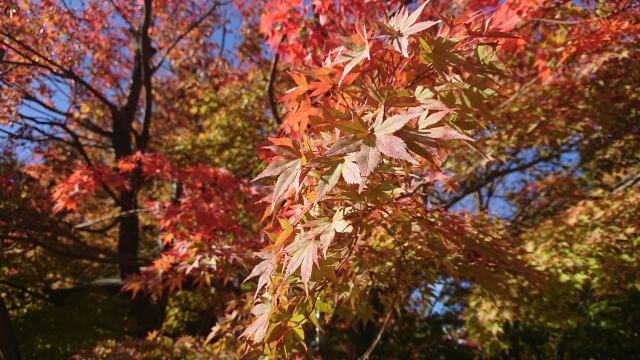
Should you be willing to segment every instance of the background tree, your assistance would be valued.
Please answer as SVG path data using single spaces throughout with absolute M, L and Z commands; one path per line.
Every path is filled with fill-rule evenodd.
M 0 235 L 2 239 L 0 290 L 24 357 L 161 358 L 311 357 L 334 358 L 402 357 L 520 358 L 631 357 L 637 352 L 638 246 L 638 117 L 637 70 L 638 4 L 634 1 L 348 1 L 182 2 L 156 1 L 9 2 L 2 8 L 8 20 L 0 25 L 3 143 Z
M 48 293 L 91 287 L 108 288 L 117 293 L 122 283 L 112 275 L 128 280 L 152 261 L 171 242 L 170 235 L 158 236 L 169 225 L 160 222 L 173 209 L 200 218 L 217 214 L 215 208 L 198 209 L 197 194 L 236 191 L 236 198 L 225 199 L 230 207 L 243 196 L 230 174 L 214 169 L 228 159 L 197 165 L 198 161 L 180 162 L 166 142 L 177 140 L 173 135 L 183 129 L 193 131 L 214 111 L 207 109 L 222 84 L 242 84 L 250 75 L 243 75 L 253 63 L 233 68 L 228 57 L 236 50 L 225 43 L 234 11 L 228 3 L 206 1 L 198 2 L 149 1 L 141 3 L 127 1 L 35 2 L 12 1 L 2 5 L 4 19 L 0 29 L 2 52 L 2 100 L 1 111 L 3 140 L 23 158 L 35 157 L 29 162 L 17 161 L 5 179 L 19 189 L 4 188 L 2 200 L 2 234 L 8 248 L 6 255 L 19 263 L 7 263 L 5 277 L 49 301 Z M 127 332 L 141 334 L 162 324 L 164 295 L 153 299 L 144 292 L 137 295 L 130 313 L 136 321 L 126 326 Z M 263 112 L 255 119 L 247 113 L 235 116 L 246 123 L 266 117 Z M 238 227 L 234 214 L 225 215 L 226 227 Z M 253 139 L 233 143 L 253 150 Z M 255 121 L 249 129 L 260 132 L 265 122 Z M 150 201 L 157 205 L 165 204 L 164 199 L 171 199 L 166 207 L 150 208 Z M 185 193 L 192 203 L 180 202 L 180 193 Z M 251 102 L 245 109 L 257 108 L 259 102 Z M 183 186 L 186 176 L 192 181 Z M 239 137 L 250 135 L 237 131 Z M 242 159 L 235 159 L 240 169 Z

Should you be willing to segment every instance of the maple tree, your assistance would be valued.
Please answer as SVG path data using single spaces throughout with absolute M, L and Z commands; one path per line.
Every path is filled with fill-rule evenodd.
M 3 189 L 3 210 L 9 212 L 27 207 L 25 214 L 3 217 L 3 239 L 25 249 L 23 257 L 37 259 L 41 251 L 79 260 L 82 267 L 90 270 L 70 281 L 60 274 L 44 284 L 38 279 L 27 284 L 43 291 L 75 286 L 113 274 L 113 267 L 95 269 L 96 264 L 117 264 L 122 280 L 134 279 L 148 260 L 164 250 L 172 257 L 178 253 L 169 251 L 185 238 L 176 222 L 196 221 L 205 228 L 190 230 L 202 234 L 208 242 L 213 238 L 231 241 L 225 230 L 239 231 L 236 205 L 252 197 L 229 172 L 215 167 L 221 164 L 175 163 L 163 143 L 176 128 L 193 128 L 198 120 L 190 111 L 190 101 L 198 106 L 204 102 L 204 91 L 212 91 L 233 80 L 242 81 L 243 71 L 234 72 L 226 57 L 224 40 L 229 3 L 208 1 L 84 2 L 47 1 L 39 2 L 10 1 L 2 4 L 3 20 L 0 30 L 2 78 L 1 131 L 15 151 L 33 154 L 35 160 L 22 168 L 35 190 L 43 193 L 43 201 L 19 199 L 24 193 L 13 194 L 11 189 Z M 131 313 L 137 323 L 132 330 L 145 332 L 162 324 L 162 299 L 154 300 L 142 292 L 133 302 Z M 16 280 L 29 273 L 26 262 L 11 276 Z M 199 254 L 183 254 L 176 258 L 199 262 Z M 226 215 L 212 205 L 229 205 Z M 206 78 L 209 88 L 195 87 Z M 212 261 L 209 271 L 221 273 Z M 207 207 L 200 206 L 207 197 L 212 203 Z M 175 284 L 177 276 L 162 279 Z M 42 226 L 35 226 L 32 212 Z M 157 245 L 158 232 L 164 232 Z M 177 191 L 170 195 L 171 184 Z
M 636 32 L 637 5 L 624 1 L 613 4 L 594 2 L 594 7 L 550 2 L 508 2 L 496 11 L 491 20 L 495 30 L 483 30 L 489 37 L 499 38 L 488 46 L 482 44 L 476 51 L 480 65 L 493 65 L 493 74 L 503 74 L 506 68 L 520 78 L 514 82 L 513 76 L 496 76 L 495 79 L 504 83 L 503 96 L 496 96 L 499 105 L 492 111 L 489 104 L 497 100 L 478 101 L 478 91 L 464 92 L 465 99 L 459 102 L 470 106 L 492 122 L 492 127 L 474 146 L 481 150 L 476 153 L 463 147 L 453 148 L 459 159 L 449 161 L 448 168 L 460 177 L 448 181 L 453 191 L 449 195 L 427 190 L 419 194 L 446 208 L 454 207 L 469 195 L 477 195 L 478 211 L 488 211 L 491 199 L 498 196 L 496 188 L 513 181 L 510 175 L 529 174 L 529 171 L 541 172 L 537 165 L 548 165 L 554 170 L 525 181 L 531 187 L 516 187 L 506 198 L 517 202 L 513 205 L 521 208 L 513 212 L 516 220 L 510 227 L 522 227 L 522 220 L 537 223 L 536 217 L 550 216 L 581 197 L 572 198 L 563 186 L 554 193 L 560 201 L 569 203 L 555 203 L 555 199 L 540 198 L 541 191 L 563 184 L 553 163 L 568 163 L 567 157 L 576 152 L 576 147 L 584 159 L 580 166 L 598 166 L 590 164 L 593 151 L 607 145 L 602 145 L 602 139 L 613 135 L 616 145 L 628 149 L 636 135 L 637 118 L 623 109 L 633 107 L 633 94 L 616 93 L 602 102 L 608 104 L 619 102 L 615 107 L 617 115 L 603 114 L 600 117 L 606 119 L 628 116 L 624 121 L 593 122 L 593 114 L 599 114 L 602 108 L 592 105 L 599 93 L 607 93 L 607 90 L 596 90 L 586 85 L 587 75 L 610 64 L 612 68 L 626 69 L 618 63 L 635 62 L 632 52 Z M 291 314 L 291 307 L 315 324 L 322 319 L 314 319 L 314 308 L 306 304 L 309 294 L 293 295 L 291 289 L 297 281 L 288 279 L 300 267 L 300 280 L 305 291 L 312 289 L 314 270 L 319 272 L 314 282 L 320 283 L 318 301 L 322 301 L 333 292 L 350 298 L 353 286 L 349 290 L 326 290 L 324 283 L 331 283 L 333 274 L 327 272 L 326 263 L 357 267 L 351 257 L 351 251 L 361 251 L 354 258 L 366 258 L 367 244 L 376 238 L 369 234 L 350 243 L 337 243 L 338 261 L 326 256 L 337 234 L 348 238 L 349 233 L 360 231 L 361 212 L 366 212 L 366 206 L 359 207 L 351 203 L 361 199 L 365 203 L 374 202 L 376 210 L 384 208 L 384 203 L 376 203 L 367 197 L 364 180 L 372 173 L 380 161 L 381 153 L 393 161 L 404 160 L 405 170 L 416 159 L 411 157 L 402 142 L 409 139 L 398 136 L 392 153 L 384 144 L 390 140 L 379 139 L 387 134 L 378 127 L 383 126 L 386 107 L 377 107 L 382 101 L 360 93 L 375 92 L 377 84 L 366 77 L 369 71 L 379 77 L 378 71 L 385 66 L 365 68 L 358 75 L 354 86 L 342 91 L 342 80 L 361 63 L 367 64 L 368 60 L 383 58 L 371 55 L 376 44 L 370 44 L 369 39 L 385 39 L 384 33 L 389 27 L 397 31 L 394 35 L 398 41 L 393 47 L 396 52 L 407 55 L 402 29 L 411 29 L 415 19 L 407 13 L 399 13 L 380 29 L 382 35 L 367 33 L 368 28 L 378 30 L 374 24 L 353 24 L 352 33 L 355 33 L 352 42 L 334 44 L 330 40 L 323 46 L 310 48 L 312 52 L 302 58 L 298 49 L 290 50 L 292 62 L 301 61 L 312 69 L 292 75 L 296 86 L 282 98 L 290 103 L 285 105 L 289 112 L 284 116 L 285 125 L 294 132 L 293 146 L 277 140 L 272 148 L 276 154 L 285 159 L 276 159 L 263 175 L 279 175 L 271 198 L 272 209 L 280 205 L 275 202 L 287 198 L 281 214 L 299 224 L 296 229 L 286 223 L 279 235 L 277 229 L 272 238 L 274 244 L 260 257 L 265 260 L 257 266 L 252 275 L 259 276 L 258 291 L 271 280 L 275 288 L 268 292 L 262 303 L 254 309 L 257 318 L 245 334 L 258 344 L 265 337 L 268 339 L 262 351 L 275 351 L 281 341 L 290 342 L 284 329 L 292 329 L 300 338 L 303 333 L 297 329 L 299 322 L 287 320 L 288 317 L 302 319 Z M 436 71 L 444 72 L 445 76 L 456 64 L 476 76 L 479 70 L 464 62 L 464 57 L 440 54 L 428 42 L 424 52 L 435 52 L 435 56 L 426 59 Z M 633 187 L 638 179 L 628 161 L 623 166 L 623 182 L 610 186 L 611 189 Z M 432 115 L 434 123 L 449 115 L 460 115 L 454 119 L 465 125 L 465 112 L 447 103 L 441 110 L 455 109 L 449 112 Z M 334 49 L 335 58 L 330 55 L 318 71 L 312 63 L 319 64 L 313 49 Z M 575 86 L 583 86 L 586 92 L 573 92 L 589 105 L 580 103 L 567 107 L 566 95 Z M 365 318 L 372 312 L 385 313 L 384 306 L 358 311 L 353 303 L 365 302 L 372 298 L 356 298 L 352 304 L 352 311 Z M 339 189 L 338 201 L 326 216 L 322 206 L 333 189 Z M 399 215 L 385 208 L 384 214 L 399 222 L 420 213 L 420 207 Z M 352 216 L 348 234 L 337 231 L 335 223 L 342 227 L 347 210 Z M 326 69 L 345 62 L 344 68 L 338 67 L 337 76 L 342 71 L 338 81 L 330 83 L 331 70 Z M 348 184 L 358 183 L 365 196 L 359 198 L 348 191 Z M 473 3 L 460 15 L 466 20 L 478 16 Z M 496 293 L 502 293 L 493 287 L 483 301 L 491 302 Z M 471 317 L 482 316 L 483 308 L 472 307 Z M 617 250 L 633 258 L 634 249 Z M 529 276 L 515 278 L 524 283 L 532 283 Z M 334 284 L 344 284 L 349 277 L 333 280 Z M 461 276 L 472 279 L 479 269 Z M 325 317 L 336 321 L 332 308 Z M 363 271 L 370 273 L 374 267 L 369 262 Z M 426 28 L 434 23 L 420 23 L 416 28 Z M 449 136 L 467 141 L 468 139 L 456 133 Z M 476 37 L 484 33 L 465 28 Z M 633 240 L 634 225 L 626 230 Z M 487 161 L 481 157 L 490 153 L 494 160 Z M 403 64 L 397 66 L 405 72 L 411 66 Z M 346 116 L 334 110 L 350 109 Z M 409 294 L 410 290 L 391 292 L 393 294 Z M 620 83 L 614 85 L 620 90 L 629 88 Z M 586 275 L 570 270 L 581 280 Z M 510 39 L 509 32 L 518 31 L 518 36 Z M 536 182 L 547 181 L 540 191 Z M 325 93 L 334 90 L 337 100 Z M 601 135 L 604 126 L 612 135 Z M 531 252 L 531 245 L 524 245 L 524 252 Z M 621 224 L 632 224 L 633 220 L 626 218 Z M 539 228 L 529 230 L 532 234 L 540 234 Z M 375 278 L 374 287 L 385 281 Z M 631 284 L 633 277 L 627 278 L 622 283 Z M 585 80 L 575 83 L 576 74 Z M 420 155 L 420 151 L 408 146 L 408 149 Z M 507 323 L 518 320 L 516 317 L 507 318 Z M 530 200 L 522 191 L 531 191 Z M 593 244 L 585 244 L 585 249 L 593 249 Z M 549 98 L 549 91 L 560 96 Z M 343 159 L 324 159 L 343 155 Z M 366 287 L 358 283 L 357 292 Z M 550 120 L 559 117 L 566 123 Z M 386 121 L 395 120 L 393 112 Z M 388 315 L 383 322 L 382 329 L 387 325 Z M 398 177 L 401 171 L 389 171 Z M 331 210 L 339 217 L 331 219 Z M 393 193 L 393 186 L 383 189 Z M 572 235 L 578 234 L 576 229 L 569 230 Z M 409 104 L 402 104 L 400 108 L 410 108 Z M 360 178 L 350 175 L 359 171 Z M 344 121 L 354 121 L 357 124 L 345 124 Z M 376 225 L 384 221 L 376 217 Z M 420 97 L 417 90 L 414 94 L 416 100 Z M 406 229 L 400 236 L 409 236 Z M 487 257 L 496 259 L 494 252 Z M 419 120 L 426 121 L 427 113 Z M 411 268 L 405 261 L 402 267 Z M 407 189 L 396 189 L 400 194 Z M 546 268 L 536 265 L 537 268 L 546 271 Z M 283 232 L 290 240 L 283 239 Z M 282 265 L 282 273 L 276 270 Z M 275 326 L 269 320 L 275 318 Z M 314 96 L 318 105 L 314 107 Z M 495 322 L 489 324 L 495 329 Z M 290 101 L 297 98 L 292 106 Z M 322 10 L 318 11 L 322 20 Z M 402 95 L 410 95 L 412 90 Z M 365 185 L 375 189 L 375 185 Z M 514 229 L 506 229 L 513 234 Z M 388 186 L 389 181 L 381 183 Z M 387 260 L 393 256 L 382 257 Z
M 126 214 L 118 218 L 119 233 L 118 248 L 120 255 L 132 262 L 138 257 L 139 238 L 138 195 L 142 186 L 140 170 L 136 164 L 124 178 L 104 173 L 111 170 L 104 161 L 125 162 L 149 151 L 154 117 L 167 112 L 159 100 L 164 88 L 178 86 L 180 71 L 193 69 L 185 39 L 193 38 L 201 49 L 214 49 L 216 42 L 198 32 L 207 31 L 202 25 L 216 23 L 218 3 L 159 3 L 147 2 L 140 8 L 133 4 L 92 2 L 74 6 L 53 2 L 32 3 L 12 2 L 3 6 L 9 20 L 3 22 L 2 42 L 5 52 L 3 63 L 7 70 L 3 77 L 4 101 L 3 121 L 11 126 L 3 131 L 13 138 L 45 143 L 54 142 L 80 155 L 68 167 L 77 171 L 57 189 L 58 210 L 77 210 L 69 189 L 77 186 L 87 193 L 101 190 Z M 121 263 L 122 276 L 138 271 L 135 265 Z M 213 56 L 211 67 L 201 69 L 214 74 L 218 67 Z M 46 149 L 52 158 L 61 157 L 54 150 Z M 64 34 L 66 41 L 55 41 L 59 34 Z M 169 64 L 179 70 L 167 71 Z M 113 153 L 113 159 L 107 159 L 105 154 Z M 162 31 L 151 35 L 153 28 Z
M 501 66 L 491 55 L 494 46 L 482 42 L 509 35 L 490 29 L 488 19 L 481 16 L 464 21 L 419 21 L 426 3 L 411 11 L 399 6 L 389 18 L 376 19 L 376 13 L 367 12 L 350 26 L 356 34 L 330 52 L 322 63 L 314 65 L 313 57 L 306 57 L 306 69 L 290 72 L 296 86 L 280 98 L 288 110 L 283 119 L 284 128 L 292 133 L 290 137 L 269 139 L 274 157 L 267 168 L 256 178 L 277 177 L 272 192 L 266 200 L 271 204 L 264 216 L 272 218 L 267 230 L 271 242 L 259 255 L 262 260 L 248 277 L 259 277 L 253 314 L 256 320 L 242 334 L 268 354 L 293 351 L 304 338 L 303 325 L 307 320 L 318 326 L 338 307 L 350 307 L 351 313 L 344 320 L 373 321 L 373 312 L 385 312 L 388 320 L 410 290 L 428 285 L 437 274 L 416 270 L 439 268 L 448 276 L 469 278 L 496 286 L 492 271 L 506 268 L 524 273 L 500 236 L 475 231 L 474 220 L 463 214 L 448 214 L 430 206 L 418 192 L 421 188 L 437 186 L 445 177 L 438 166 L 452 142 L 472 145 L 473 139 L 458 128 L 476 126 L 479 104 L 496 92 L 491 87 L 491 77 L 501 72 Z M 387 281 L 379 275 L 394 273 Z M 385 245 L 394 247 L 385 251 Z
M 505 197 L 512 207 L 506 219 L 513 235 L 527 252 L 526 261 L 547 274 L 548 284 L 543 291 L 526 289 L 521 282 L 512 280 L 519 290 L 496 303 L 475 293 L 468 315 L 469 326 L 483 342 L 488 353 L 509 353 L 514 356 L 536 353 L 540 356 L 568 356 L 625 357 L 634 352 L 633 341 L 626 338 L 634 333 L 614 329 L 629 328 L 623 319 L 635 317 L 633 299 L 636 295 L 634 265 L 638 255 L 633 245 L 637 240 L 636 221 L 629 217 L 633 212 L 637 186 L 637 158 L 622 153 L 634 153 L 638 129 L 634 111 L 637 95 L 626 83 L 635 81 L 636 73 L 625 71 L 636 61 L 637 4 L 626 2 L 594 2 L 592 9 L 569 4 L 559 7 L 541 5 L 539 9 L 518 19 L 512 26 L 529 29 L 536 34 L 530 44 L 520 44 L 522 51 L 532 55 L 528 58 L 513 56 L 508 62 L 511 68 L 521 69 L 521 81 L 499 111 L 501 123 L 486 146 L 501 150 L 506 165 L 479 171 L 468 185 L 478 193 L 484 207 L 491 198 Z M 517 128 L 506 122 L 526 119 L 528 126 Z M 524 346 L 515 344 L 527 337 L 537 340 Z M 510 184 L 509 175 L 524 179 L 518 184 Z M 615 331 L 619 331 L 616 340 L 608 336 Z M 604 341 L 610 341 L 610 347 L 602 346 Z
M 633 354 L 635 307 L 638 279 L 638 156 L 638 4 L 634 1 L 366 1 L 282 0 L 229 2 L 152 0 L 118 1 L 11 1 L 1 6 L 7 20 L 0 25 L 0 130 L 6 139 L 2 171 L 0 300 L 3 331 L 13 315 L 20 334 L 26 317 L 48 308 L 46 303 L 72 302 L 81 290 L 108 289 L 130 309 L 120 330 L 89 337 L 74 349 L 78 358 L 154 357 L 391 358 L 454 357 L 577 357 Z M 620 344 L 613 345 L 606 333 L 617 333 Z M 123 326 L 128 339 L 115 342 Z M 3 354 L 16 349 L 2 343 Z

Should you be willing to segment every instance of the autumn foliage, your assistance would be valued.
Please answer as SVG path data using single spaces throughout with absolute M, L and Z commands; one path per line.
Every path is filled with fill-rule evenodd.
M 640 5 L 635 1 L 511 1 L 245 0 L 35 1 L 10 0 L 0 4 L 0 132 L 3 157 L 0 163 L 0 316 L 2 358 L 171 358 L 538 358 L 627 357 L 637 352 L 640 229 L 637 217 L 640 178 L 639 63 Z

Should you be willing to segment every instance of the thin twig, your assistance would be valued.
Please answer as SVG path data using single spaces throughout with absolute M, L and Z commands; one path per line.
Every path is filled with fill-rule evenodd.
M 129 27 L 129 31 L 133 33 L 135 32 L 135 27 L 125 15 L 125 12 L 116 4 L 114 0 L 109 0 L 109 1 L 116 11 L 120 16 L 127 24 Z
M 154 211 L 156 209 L 148 208 L 142 208 L 140 209 L 134 209 L 121 212 L 114 214 L 107 215 L 96 219 L 84 222 L 80 224 L 74 226 L 74 229 L 80 229 L 92 226 L 93 225 L 107 221 L 120 218 L 121 217 L 132 214 L 148 212 Z
M 597 20 L 597 18 L 584 19 L 578 20 L 561 20 L 553 19 L 539 18 L 534 20 L 541 22 L 554 24 L 575 25 L 583 23 L 591 22 L 592 21 Z
M 619 184 L 615 186 L 612 190 L 613 193 L 618 193 L 623 191 L 633 186 L 637 183 L 640 182 L 640 173 L 635 175 L 634 175 L 624 180 Z
M 8 48 L 27 60 L 35 66 L 44 68 L 54 75 L 73 80 L 84 87 L 106 106 L 113 111 L 115 109 L 115 105 L 103 94 L 76 73 L 69 68 L 64 67 L 50 58 L 37 51 L 36 49 L 32 47 L 8 33 L 0 30 L 0 35 L 10 40 L 26 51 L 34 55 L 50 65 L 48 66 L 41 64 L 37 61 L 23 53 L 7 42 L 2 40 L 0 42 Z
M 371 354 L 381 339 L 382 336 L 391 318 L 391 317 L 393 310 L 392 308 L 387 314 L 379 331 L 376 337 L 365 353 L 358 359 L 361 360 L 368 360 Z
M 231 2 L 224 2 L 216 1 L 209 10 L 205 12 L 202 16 L 195 21 L 169 45 L 157 65 L 152 68 L 152 72 L 156 72 L 163 64 L 167 57 L 178 44 L 192 31 L 196 28 L 206 19 L 214 13 L 218 6 L 225 6 Z

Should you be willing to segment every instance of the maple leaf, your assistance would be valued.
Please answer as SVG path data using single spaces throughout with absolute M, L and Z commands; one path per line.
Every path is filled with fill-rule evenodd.
M 338 139 L 335 143 L 325 154 L 327 156 L 336 156 L 348 154 L 358 150 L 362 143 L 362 139 L 352 136 L 345 136 Z
M 356 32 L 356 38 L 355 49 L 343 54 L 345 48 L 343 47 L 338 49 L 338 54 L 332 65 L 334 65 L 347 62 L 338 83 L 339 87 L 344 79 L 352 69 L 365 59 L 370 60 L 370 49 L 367 34 L 366 26 L 363 24 L 362 32 Z
M 318 109 L 312 105 L 308 96 L 304 96 L 299 102 L 291 102 L 286 106 L 289 110 L 285 116 L 283 123 L 285 129 L 289 132 L 303 132 L 305 131 L 311 117 L 320 115 Z
M 296 186 L 300 182 L 301 168 L 301 160 L 294 160 L 288 163 L 288 167 L 284 169 L 276 181 L 273 191 L 272 204 L 272 209 L 275 208 L 276 204 L 284 197 L 292 186 Z
M 393 133 L 401 129 L 412 119 L 420 115 L 419 113 L 409 113 L 394 115 L 387 118 L 383 123 L 382 119 L 384 111 L 381 110 L 378 114 L 376 121 L 373 126 L 374 128 L 374 134 L 377 136 L 388 135 Z
M 362 118 L 355 114 L 354 113 L 351 120 L 337 121 L 335 124 L 336 127 L 342 131 L 348 134 L 356 135 L 358 137 L 362 137 L 366 136 L 369 132 L 369 130 Z
M 360 183 L 361 179 L 358 165 L 353 161 L 354 157 L 350 156 L 345 158 L 342 167 L 342 171 L 341 173 L 343 178 L 347 184 L 356 184 Z
M 309 90 L 314 90 L 308 96 L 312 97 L 322 94 L 332 89 L 335 84 L 333 78 L 329 75 L 334 71 L 326 68 L 315 69 L 314 73 L 317 79 L 316 81 L 309 83 Z
M 271 162 L 259 175 L 252 179 L 252 181 L 256 181 L 266 177 L 277 176 L 283 173 L 284 169 L 285 170 L 292 165 L 290 164 L 296 160 L 279 159 Z
M 448 140 L 458 140 L 475 141 L 468 136 L 463 134 L 448 126 L 441 126 L 434 128 L 426 129 L 425 134 L 430 137 L 435 139 Z
M 318 259 L 317 254 L 318 246 L 313 236 L 309 236 L 304 233 L 299 233 L 293 243 L 286 247 L 286 252 L 292 256 L 287 266 L 286 272 L 286 276 L 290 276 L 292 274 L 299 268 L 300 268 L 301 279 L 304 285 L 306 291 L 308 294 L 308 283 L 311 276 L 313 264 L 318 265 Z
M 320 235 L 320 244 L 323 255 L 326 259 L 326 256 L 328 249 L 332 242 L 335 237 L 336 232 L 334 228 L 332 223 L 327 223 L 323 231 Z
M 315 227 L 309 231 L 308 236 L 310 237 L 314 237 L 319 233 L 320 247 L 325 258 L 329 247 L 331 244 L 337 233 L 349 233 L 353 230 L 353 226 L 348 221 L 344 219 L 345 208 L 342 208 L 335 212 L 331 222 L 326 219 L 319 219 L 314 225 Z
M 318 184 L 317 193 L 315 203 L 319 202 L 324 196 L 334 188 L 338 181 L 342 172 L 343 163 L 337 163 L 323 173 L 320 177 Z
M 290 75 L 292 79 L 293 79 L 297 86 L 293 88 L 286 91 L 285 95 L 278 99 L 279 102 L 285 101 L 296 97 L 305 94 L 309 89 L 309 85 L 307 82 L 306 78 L 303 74 L 299 74 L 291 73 Z
M 417 86 L 414 92 L 415 99 L 419 101 L 419 102 L 424 104 L 424 103 L 432 98 L 435 94 L 434 92 L 429 89 L 422 86 Z
M 182 290 L 182 285 L 185 279 L 183 275 L 177 274 L 179 275 L 171 275 L 167 277 L 166 283 L 168 287 L 170 292 L 172 292 L 176 289 Z
M 320 219 L 313 220 L 305 224 L 305 227 L 310 227 L 306 235 L 307 238 L 314 238 L 319 237 L 320 243 L 320 248 L 323 253 L 323 257 L 327 258 L 326 257 L 326 253 L 329 247 L 335 236 L 335 230 L 333 227 L 333 223 L 326 218 L 318 218 Z
M 301 159 L 280 159 L 274 161 L 256 177 L 251 181 L 255 181 L 265 177 L 278 176 L 273 191 L 271 200 L 272 204 L 271 209 L 273 210 L 278 202 L 284 198 L 284 197 L 292 187 L 297 187 L 301 181 L 300 177 L 302 168 L 301 165 Z
M 269 318 L 271 313 L 272 307 L 271 303 L 265 295 L 263 298 L 263 302 L 255 305 L 251 311 L 251 314 L 255 316 L 256 318 L 252 324 L 240 335 L 241 338 L 252 339 L 254 344 L 260 343 L 264 337 L 268 329 L 269 325 Z
M 422 130 L 428 127 L 436 124 L 442 120 L 445 116 L 453 112 L 453 110 L 446 109 L 448 110 L 435 111 L 430 113 L 428 110 L 425 110 L 419 119 L 418 124 L 418 128 Z
M 404 140 L 408 148 L 415 153 L 433 163 L 436 163 L 435 159 L 437 159 L 438 155 L 437 149 L 438 145 L 436 141 L 431 137 L 427 136 L 425 132 L 408 129 L 401 129 L 397 134 L 400 138 Z
M 406 160 L 412 163 L 417 164 L 413 158 L 406 152 L 406 145 L 401 139 L 395 136 L 390 135 L 401 129 L 413 118 L 417 117 L 418 114 L 414 113 L 409 113 L 396 115 L 389 117 L 386 121 L 382 121 L 384 111 L 381 109 L 374 124 L 374 132 L 376 139 L 376 147 L 385 155 L 398 159 Z
M 454 111 L 446 106 L 446 105 L 437 99 L 431 98 L 435 95 L 432 91 L 421 86 L 418 86 L 415 91 L 415 98 L 422 104 L 411 111 L 421 112 L 418 124 L 419 129 L 423 129 L 429 126 L 436 124 L 446 116 Z
M 250 279 L 254 277 L 259 276 L 258 282 L 254 299 L 255 299 L 262 288 L 268 283 L 273 272 L 275 268 L 275 254 L 267 251 L 263 251 L 256 254 L 259 258 L 263 259 L 263 261 L 259 263 L 254 267 L 252 271 L 243 282 L 243 283 Z
M 376 119 L 372 126 L 372 132 L 363 139 L 356 143 L 361 146 L 355 155 L 355 160 L 360 170 L 359 185 L 359 191 L 363 190 L 365 181 L 379 163 L 381 159 L 381 153 L 390 157 L 408 161 L 416 165 L 417 163 L 406 150 L 406 145 L 400 138 L 390 135 L 403 128 L 411 119 L 420 115 L 419 113 L 411 112 L 391 116 L 384 120 L 384 107 L 377 110 Z M 354 180 L 356 176 L 352 176 L 350 180 Z M 344 148 L 348 148 L 345 143 Z M 352 170 L 349 175 L 353 175 Z M 332 153 L 338 153 L 337 150 Z
M 364 182 L 367 177 L 371 174 L 381 159 L 380 152 L 377 147 L 374 134 L 369 136 L 370 137 L 365 138 L 359 150 L 356 155 L 356 161 L 360 170 L 360 174 L 361 178 L 360 183 L 360 192 L 364 187 Z
M 332 226 L 335 231 L 339 233 L 349 233 L 353 231 L 353 227 L 348 221 L 344 219 L 346 209 L 341 208 L 335 212 L 332 221 Z
M 411 156 L 407 151 L 407 147 L 403 140 L 395 136 L 391 135 L 376 136 L 376 146 L 380 152 L 387 156 L 398 159 L 407 161 L 413 164 L 419 164 Z
M 123 286 L 123 291 L 131 291 L 132 293 L 132 299 L 135 299 L 137 295 L 143 288 L 143 281 L 142 277 L 138 274 L 135 274 L 128 277 Z
M 425 6 L 427 5 L 428 1 L 426 1 L 412 13 L 409 15 L 407 8 L 403 7 L 395 16 L 391 18 L 387 24 L 382 24 L 382 29 L 386 34 L 382 36 L 392 43 L 395 50 L 399 52 L 405 57 L 409 57 L 408 50 L 409 40 L 409 36 L 425 30 L 439 23 L 441 21 L 429 21 L 416 23 Z

